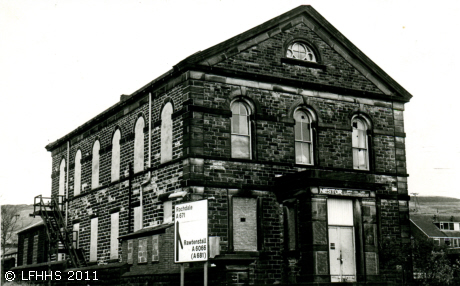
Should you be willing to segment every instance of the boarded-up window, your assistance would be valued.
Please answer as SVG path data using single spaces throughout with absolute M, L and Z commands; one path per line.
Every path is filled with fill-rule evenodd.
M 168 102 L 163 108 L 161 115 L 161 164 L 172 160 L 172 140 L 173 134 L 172 129 L 173 129 L 171 116 L 173 111 L 172 103 Z
M 138 241 L 138 263 L 146 263 L 147 261 L 147 238 L 140 238 Z
M 241 101 L 235 101 L 231 107 L 232 114 L 231 121 L 231 142 L 232 158 L 238 158 L 251 159 L 251 134 L 249 117 L 250 115 L 250 108 L 246 104 Z
M 128 240 L 127 243 L 127 263 L 129 264 L 133 264 L 133 240 Z
M 75 157 L 75 161 L 74 178 L 74 196 L 76 196 L 80 194 L 81 190 L 81 161 L 82 155 L 81 150 L 78 150 Z
M 328 225 L 343 226 L 354 226 L 353 217 L 353 204 L 352 200 L 340 199 L 328 199 L 327 201 L 328 221 Z
M 100 166 L 99 162 L 100 154 L 99 156 L 100 147 L 100 143 L 97 139 L 94 144 L 93 146 L 92 155 L 92 189 L 99 187 L 99 172 Z
M 139 206 L 134 208 L 134 231 L 136 231 L 142 228 L 142 214 L 141 207 Z
M 73 242 L 74 248 L 79 248 L 79 237 L 80 225 L 79 223 L 75 223 L 73 226 Z
M 302 110 L 297 110 L 294 115 L 295 123 L 295 155 L 297 164 L 305 164 L 309 165 L 313 164 L 313 146 L 312 141 L 311 120 L 311 116 Z
M 66 163 L 65 159 L 62 159 L 60 164 L 59 183 L 59 195 L 63 196 L 65 193 L 65 175 L 66 177 L 65 171 L 65 167 Z
M 295 250 L 296 248 L 296 223 L 295 206 L 289 205 L 291 206 L 285 207 L 286 222 L 287 230 L 287 235 L 288 249 L 291 250 Z
M 233 197 L 233 247 L 235 251 L 257 251 L 257 199 L 255 198 Z
M 152 261 L 159 261 L 159 239 L 160 235 L 153 235 L 152 238 Z
M 38 235 L 34 235 L 33 241 L 33 245 L 32 262 L 33 264 L 37 264 L 38 262 Z
M 163 205 L 164 210 L 164 223 L 168 223 L 172 222 L 172 201 L 165 201 Z
M 24 238 L 23 253 L 23 265 L 27 265 L 28 263 L 28 237 L 26 237 Z
M 110 259 L 118 259 L 118 249 L 119 223 L 119 213 L 117 212 L 111 214 L 111 226 L 110 247 Z
M 98 232 L 98 219 L 97 217 L 91 219 L 91 224 L 90 251 L 90 261 L 97 261 L 97 252 Z
M 111 181 L 113 182 L 120 179 L 120 143 L 121 133 L 119 129 L 117 129 L 114 134 L 113 136 L 112 143 L 112 155 L 111 176 Z
M 134 173 L 136 173 L 144 170 L 144 128 L 145 126 L 143 117 L 139 117 L 139 118 L 136 123 L 135 128 L 134 149 Z
M 352 122 L 352 137 L 353 167 L 354 169 L 367 170 L 369 169 L 368 148 L 367 129 L 368 129 L 367 125 L 365 121 L 359 118 L 355 118 Z

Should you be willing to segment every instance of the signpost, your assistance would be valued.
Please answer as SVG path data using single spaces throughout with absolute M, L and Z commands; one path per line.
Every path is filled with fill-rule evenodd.
M 174 247 L 175 251 L 174 255 L 175 263 L 181 263 L 181 286 L 184 286 L 184 269 L 183 263 L 188 262 L 196 262 L 205 261 L 205 276 L 207 276 L 207 271 L 208 251 L 209 247 L 208 242 L 208 200 L 200 200 L 202 201 L 197 201 L 180 204 L 175 206 L 175 242 Z M 207 277 L 204 276 L 205 286 L 207 285 Z

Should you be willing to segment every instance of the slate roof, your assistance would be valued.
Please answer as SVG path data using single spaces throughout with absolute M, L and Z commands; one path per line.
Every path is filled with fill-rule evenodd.
M 40 227 L 38 226 L 44 225 L 44 223 L 42 219 L 41 221 L 39 221 L 28 226 L 24 228 L 19 231 L 18 230 L 18 234 L 24 232 L 25 232 L 32 229 L 33 228 Z
M 446 230 L 448 231 L 440 230 L 433 222 L 433 218 L 432 216 L 416 215 L 411 215 L 410 220 L 413 224 L 429 237 L 437 237 L 435 238 L 442 237 L 460 237 L 460 231 Z

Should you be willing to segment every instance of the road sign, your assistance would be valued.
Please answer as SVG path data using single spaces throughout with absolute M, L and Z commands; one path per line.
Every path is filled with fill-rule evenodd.
M 180 204 L 175 206 L 175 243 L 174 247 L 175 251 L 175 262 L 178 263 L 204 261 L 208 260 L 208 200 L 200 200 L 202 201 L 197 201 Z

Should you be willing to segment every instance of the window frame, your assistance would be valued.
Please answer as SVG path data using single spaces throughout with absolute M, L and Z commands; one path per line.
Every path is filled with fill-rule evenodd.
M 36 264 L 38 263 L 39 251 L 38 253 L 39 241 L 39 236 L 38 234 L 34 234 L 33 239 L 33 243 L 32 260 L 32 264 Z
M 143 210 L 141 206 L 139 205 L 133 208 L 133 232 L 135 232 L 142 229 L 143 227 Z
M 151 261 L 152 263 L 161 261 L 160 260 L 160 234 L 156 234 L 151 236 Z M 156 255 L 155 253 L 156 251 Z
M 98 244 L 99 228 L 98 223 L 99 225 L 98 217 L 95 217 L 90 219 L 90 246 L 89 261 L 91 262 L 98 261 Z
M 314 112 L 309 108 L 302 106 L 303 107 L 296 108 L 293 113 L 292 116 L 295 122 L 294 129 L 294 155 L 295 163 L 301 165 L 306 165 L 311 166 L 315 165 L 315 134 L 313 126 L 316 121 L 316 117 Z M 297 139 L 297 126 L 298 122 L 295 118 L 297 113 L 301 113 L 305 114 L 308 118 L 309 122 L 308 124 L 308 128 L 310 136 L 310 141 L 300 140 Z M 309 163 L 301 162 L 297 160 L 297 143 L 304 144 L 309 144 L 310 152 L 309 157 L 310 161 Z M 302 127 L 299 128 L 302 130 Z
M 136 121 L 134 129 L 134 155 L 133 172 L 135 173 L 139 172 L 144 171 L 145 167 L 145 149 L 144 151 L 145 145 L 145 137 L 144 133 L 145 125 L 145 120 L 143 116 L 139 116 L 139 117 Z
M 353 170 L 371 171 L 371 141 L 369 135 L 372 129 L 372 125 L 369 119 L 361 115 L 356 115 L 351 118 L 352 138 L 352 154 Z M 359 153 L 361 151 L 366 151 L 364 157 L 366 168 L 360 168 Z M 364 127 L 364 129 L 359 129 L 358 127 L 359 121 Z M 364 134 L 364 138 L 359 138 L 359 131 L 361 131 L 361 134 Z M 360 142 L 364 142 L 365 146 L 359 146 Z M 357 150 L 358 155 L 355 155 L 355 150 Z M 357 139 L 353 139 L 356 135 Z M 356 122 L 356 127 L 354 126 Z M 357 144 L 354 143 L 357 142 Z
M 79 223 L 74 223 L 72 227 L 72 243 L 74 248 L 77 249 L 79 248 L 79 244 L 80 230 L 80 223 L 78 222 Z
M 134 250 L 134 243 L 135 239 L 131 239 L 127 240 L 127 252 L 126 250 L 127 256 L 127 264 L 133 264 L 134 258 L 133 260 Z
M 121 132 L 120 128 L 116 128 L 113 134 L 112 139 L 112 146 L 111 167 L 111 182 L 119 181 L 120 177 L 121 155 Z
M 229 194 L 228 197 L 228 249 L 229 253 L 251 253 L 258 252 L 263 250 L 263 244 L 264 238 L 262 229 L 263 223 L 262 210 L 263 198 L 253 195 L 245 195 L 238 192 L 235 194 Z M 233 198 L 251 198 L 256 200 L 256 250 L 235 250 L 234 245 L 234 227 L 233 220 L 234 216 L 233 211 L 234 205 Z
M 91 189 L 95 189 L 99 187 L 100 183 L 100 158 L 101 144 L 99 139 L 96 139 L 93 144 L 92 149 L 92 155 L 91 176 Z M 96 151 L 96 143 L 98 147 Z
M 173 205 L 173 201 L 169 200 L 167 200 L 163 202 L 163 223 L 171 223 L 174 221 L 173 214 L 173 209 L 174 209 Z
M 232 114 L 230 120 L 230 139 L 231 153 L 230 151 L 231 158 L 238 159 L 244 159 L 249 160 L 253 159 L 253 136 L 252 120 L 251 119 L 254 113 L 254 106 L 248 101 L 243 98 L 237 98 L 231 102 L 230 106 L 230 110 Z M 234 152 L 237 147 L 233 142 L 233 138 L 238 137 L 246 137 L 248 146 L 248 157 L 237 156 Z M 245 117 L 246 124 L 245 128 L 247 128 L 247 134 L 242 134 L 238 132 L 234 132 L 234 121 L 236 117 L 235 115 L 239 116 L 238 117 L 238 122 L 239 124 L 241 117 Z M 233 110 L 235 104 L 241 104 L 239 110 L 241 107 L 241 105 L 246 109 L 247 115 L 243 115 L 234 113 Z M 242 125 L 238 124 L 239 130 Z
M 111 218 L 110 231 L 110 251 L 109 255 L 110 259 L 118 259 L 119 257 L 119 244 L 118 240 L 119 232 L 119 227 L 120 223 L 119 218 L 119 212 L 115 212 L 110 214 Z
M 292 41 L 287 45 L 285 53 L 285 57 L 288 58 L 301 61 L 314 63 L 318 63 L 317 54 L 314 48 L 311 47 L 311 45 L 302 40 L 298 39 L 296 39 Z M 294 45 L 298 45 L 303 47 L 305 50 L 305 57 L 302 58 L 296 57 L 293 49 Z M 309 54 L 310 55 L 312 56 L 312 59 L 307 59 Z M 291 56 L 288 54 L 291 53 Z
M 289 252 L 293 252 L 298 250 L 299 235 L 298 232 L 298 203 L 297 199 L 290 199 L 283 202 L 283 211 L 284 223 L 285 235 L 284 233 L 285 241 L 285 248 Z
M 75 155 L 74 160 L 74 182 L 73 195 L 76 196 L 80 194 L 81 194 L 81 190 L 82 186 L 81 182 L 82 176 L 82 153 L 81 149 L 78 149 Z
M 58 190 L 58 194 L 59 196 L 63 196 L 65 195 L 66 187 L 66 172 L 69 170 L 66 170 L 66 158 L 62 158 L 60 162 L 59 169 L 59 182 L 58 186 L 59 186 Z
M 29 247 L 29 236 L 27 235 L 24 236 L 23 245 L 23 258 L 22 265 L 28 265 L 29 251 L 28 253 Z
M 174 108 L 173 103 L 169 101 L 164 104 L 161 110 L 161 119 L 160 142 L 160 164 L 167 163 L 173 159 L 173 140 L 174 142 L 173 133 L 173 127 L 174 123 L 172 119 L 172 115 L 174 112 Z M 171 129 L 166 128 L 170 124 Z M 170 107 L 170 113 L 169 110 L 169 105 Z M 167 140 L 170 139 L 170 142 Z
M 148 249 L 149 241 L 148 237 L 141 237 L 137 239 L 137 264 L 147 264 L 148 262 L 148 256 L 149 258 Z M 142 245 L 142 249 L 141 248 Z

